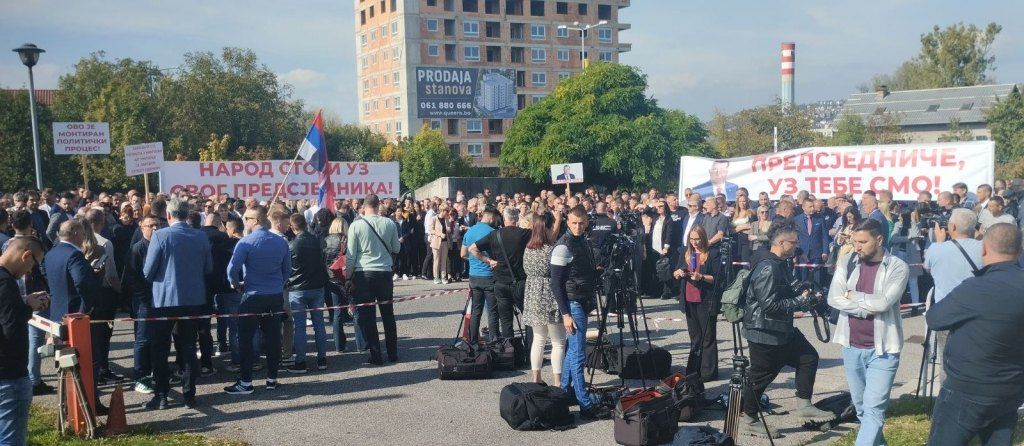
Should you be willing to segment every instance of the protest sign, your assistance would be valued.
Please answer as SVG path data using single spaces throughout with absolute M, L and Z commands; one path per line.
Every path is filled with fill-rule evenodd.
M 229 161 L 207 162 L 185 161 L 165 162 L 160 172 L 160 191 L 172 193 L 183 189 L 208 196 L 226 193 L 231 196 L 267 200 L 272 198 L 291 167 L 291 174 L 282 188 L 280 199 L 307 199 L 316 197 L 318 184 L 317 172 L 313 166 L 304 161 L 295 161 L 293 167 L 288 166 L 293 161 L 281 160 L 268 161 Z M 335 195 L 337 199 L 362 198 L 373 192 L 382 198 L 396 198 L 400 195 L 399 176 L 399 162 L 330 162 L 331 178 L 334 185 Z
M 553 184 L 561 184 L 582 183 L 584 180 L 583 163 L 571 163 L 569 164 L 555 164 L 550 166 L 551 180 Z
M 126 176 L 134 176 L 157 172 L 160 170 L 164 163 L 164 154 L 162 142 L 147 143 L 132 145 L 126 145 L 124 149 L 125 154 Z
M 53 132 L 54 154 L 59 155 L 91 155 L 110 154 L 109 124 L 105 122 L 53 122 Z
M 745 187 L 752 196 L 766 191 L 772 199 L 805 190 L 819 197 L 828 197 L 838 194 L 851 194 L 858 196 L 867 190 L 891 190 L 895 200 L 914 200 L 920 192 L 928 191 L 934 195 L 943 190 L 951 190 L 953 183 L 963 182 L 973 187 L 982 184 L 992 184 L 994 175 L 994 143 L 990 141 L 801 148 L 782 152 L 719 160 L 687 156 L 681 157 L 679 190 L 681 197 L 685 188 L 690 188 L 704 198 L 723 192 L 731 202 L 739 187 Z

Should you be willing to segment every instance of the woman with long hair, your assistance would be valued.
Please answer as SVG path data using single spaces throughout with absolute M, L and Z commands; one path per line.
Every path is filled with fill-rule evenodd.
M 842 224 L 836 235 L 835 244 L 839 249 L 838 253 L 834 258 L 841 259 L 846 255 L 854 251 L 854 247 L 852 237 L 853 229 L 862 219 L 859 211 L 856 206 L 848 206 L 841 216 Z
M 673 273 L 676 280 L 682 280 L 681 308 L 686 317 L 688 331 L 691 341 L 691 346 L 686 368 L 686 375 L 697 374 L 702 382 L 715 381 L 718 377 L 718 360 L 716 319 L 720 296 L 717 292 L 716 278 L 721 276 L 721 263 L 718 249 L 709 249 L 707 234 L 701 226 L 694 226 L 687 235 L 688 244 L 678 264 L 680 268 Z
M 524 323 L 533 329 L 533 342 L 531 348 L 531 365 L 533 382 L 541 382 L 541 371 L 543 364 L 543 355 L 546 342 L 551 339 L 551 360 L 554 383 L 561 383 L 562 362 L 565 354 L 565 328 L 550 286 L 550 258 L 555 240 L 546 226 L 546 218 L 542 215 L 535 215 L 530 221 L 532 228 L 530 237 L 523 255 L 523 265 L 526 276 L 524 298 Z
M 752 250 L 752 243 L 748 236 L 756 219 L 756 215 L 750 208 L 750 203 L 749 198 L 745 195 L 737 195 L 731 221 L 731 225 L 734 233 L 736 234 L 734 238 L 736 242 L 736 254 L 741 261 L 745 261 L 749 260 Z

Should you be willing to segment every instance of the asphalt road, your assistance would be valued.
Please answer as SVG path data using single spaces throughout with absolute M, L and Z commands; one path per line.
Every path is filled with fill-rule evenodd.
M 517 432 L 508 427 L 498 414 L 499 391 L 508 383 L 529 380 L 528 371 L 496 372 L 492 379 L 471 381 L 439 381 L 434 356 L 437 346 L 452 339 L 466 298 L 462 292 L 396 304 L 401 362 L 380 367 L 361 366 L 366 355 L 353 352 L 328 354 L 329 370 L 293 376 L 282 371 L 279 388 L 270 392 L 263 388 L 264 371 L 256 374 L 256 392 L 246 396 L 227 395 L 221 389 L 234 381 L 233 374 L 222 369 L 225 364 L 220 358 L 214 360 L 219 372 L 212 377 L 200 379 L 197 395 L 199 406 L 194 410 L 181 406 L 180 386 L 171 392 L 172 407 L 162 411 L 146 411 L 140 407 L 150 396 L 129 391 L 125 393 L 129 425 L 148 424 L 159 431 L 188 431 L 214 437 L 240 439 L 254 445 L 315 444 L 412 445 L 512 445 L 537 444 L 614 445 L 612 421 L 581 422 L 578 428 L 562 432 Z M 810 319 L 800 319 L 797 324 L 821 355 L 815 390 L 815 401 L 847 387 L 838 345 L 816 341 Z M 690 347 L 684 322 L 664 321 L 649 326 L 653 344 L 669 349 L 673 356 L 673 370 L 682 368 Z M 846 427 L 824 434 L 805 430 L 785 415 L 768 416 L 769 423 L 786 435 L 775 444 L 789 445 L 825 442 L 842 434 Z M 906 343 L 893 391 L 893 397 L 914 392 L 922 351 L 919 344 Z M 718 326 L 721 380 L 708 385 L 708 398 L 727 392 L 727 381 L 732 372 L 732 345 L 730 325 L 722 321 Z M 118 323 L 110 355 L 116 372 L 131 374 L 131 324 Z M 793 370 L 786 369 L 767 392 L 780 413 L 795 405 Z M 467 287 L 465 282 L 442 286 L 418 279 L 396 283 L 396 296 L 406 296 Z M 646 299 L 648 317 L 682 318 L 677 302 Z M 724 411 L 706 411 L 694 424 L 722 427 Z M 906 337 L 923 334 L 923 316 L 903 319 Z M 619 378 L 598 372 L 597 383 L 615 384 Z M 36 402 L 56 407 L 55 396 L 37 397 Z M 46 380 L 53 384 L 53 369 L 45 365 Z M 103 402 L 107 400 L 111 387 L 101 388 Z M 748 439 L 740 444 L 768 444 L 764 441 Z M 546 365 L 543 376 L 550 381 L 550 365 Z M 346 326 L 352 348 L 351 325 Z

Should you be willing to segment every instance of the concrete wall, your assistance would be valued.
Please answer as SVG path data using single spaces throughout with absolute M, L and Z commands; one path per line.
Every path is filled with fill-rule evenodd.
M 524 178 L 474 177 L 441 177 L 415 190 L 414 197 L 418 200 L 434 197 L 450 198 L 454 199 L 458 190 L 462 190 L 468 198 L 482 192 L 484 188 L 489 188 L 493 195 L 502 194 L 513 194 L 517 192 L 525 192 L 534 194 L 539 190 L 540 186 Z

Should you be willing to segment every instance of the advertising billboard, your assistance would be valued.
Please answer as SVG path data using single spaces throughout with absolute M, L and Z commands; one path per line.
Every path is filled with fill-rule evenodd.
M 514 118 L 517 110 L 515 69 L 493 68 L 423 67 L 417 67 L 416 72 L 416 82 L 418 98 L 416 106 L 418 118 L 474 118 L 495 119 Z

